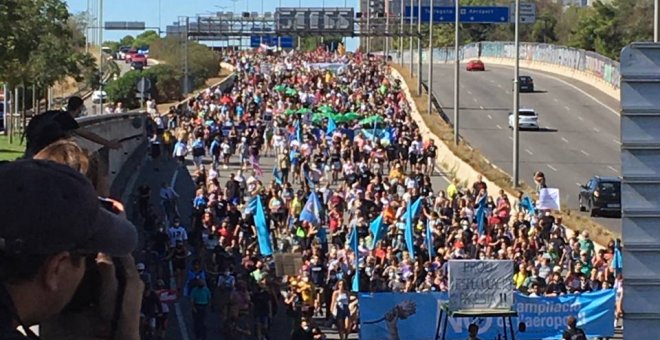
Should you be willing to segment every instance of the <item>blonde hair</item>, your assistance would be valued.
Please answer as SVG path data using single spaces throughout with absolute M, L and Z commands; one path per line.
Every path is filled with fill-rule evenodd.
M 75 170 L 80 172 L 85 175 L 87 175 L 89 168 L 89 154 L 83 149 L 72 139 L 62 139 L 52 143 L 44 148 L 35 155 L 33 159 L 49 160 L 69 166 Z

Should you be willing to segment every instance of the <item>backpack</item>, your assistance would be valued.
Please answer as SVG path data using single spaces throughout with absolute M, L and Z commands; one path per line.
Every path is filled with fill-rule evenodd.
M 583 330 L 579 329 L 573 329 L 575 330 L 569 329 L 569 331 L 571 334 L 569 340 L 588 340 Z

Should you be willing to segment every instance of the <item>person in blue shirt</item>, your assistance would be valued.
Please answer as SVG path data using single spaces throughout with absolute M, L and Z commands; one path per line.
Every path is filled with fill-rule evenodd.
M 192 313 L 195 337 L 197 340 L 205 340 L 207 335 L 205 320 L 206 320 L 206 316 L 207 308 L 211 300 L 211 295 L 210 291 L 206 285 L 205 280 L 201 279 L 194 280 L 194 286 L 190 293 L 190 297 L 192 305 Z

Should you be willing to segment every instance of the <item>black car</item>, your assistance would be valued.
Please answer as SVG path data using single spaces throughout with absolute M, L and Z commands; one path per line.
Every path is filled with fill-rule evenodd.
M 579 206 L 581 211 L 589 210 L 591 216 L 602 215 L 606 213 L 610 213 L 617 216 L 621 216 L 621 179 L 618 177 L 593 176 L 585 185 L 580 185 L 579 202 Z
M 531 76 L 519 76 L 519 82 L 518 80 L 519 88 L 519 92 L 534 92 L 534 82 Z
M 143 70 L 144 68 L 144 63 L 142 62 L 132 62 L 131 65 L 131 69 L 136 70 Z

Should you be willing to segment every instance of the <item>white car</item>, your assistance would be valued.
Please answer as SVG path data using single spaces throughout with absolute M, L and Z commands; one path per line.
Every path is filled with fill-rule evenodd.
M 526 109 L 522 108 L 524 109 L 519 109 L 518 125 L 519 129 L 527 129 L 538 130 L 540 129 L 539 122 L 539 117 L 537 113 L 532 109 Z M 513 113 L 509 113 L 508 122 L 509 128 L 512 129 L 514 128 L 514 117 Z
M 92 102 L 96 104 L 102 102 L 100 101 L 106 102 L 107 100 L 107 94 L 105 91 L 101 91 L 97 90 L 93 92 L 91 98 L 92 98 Z

